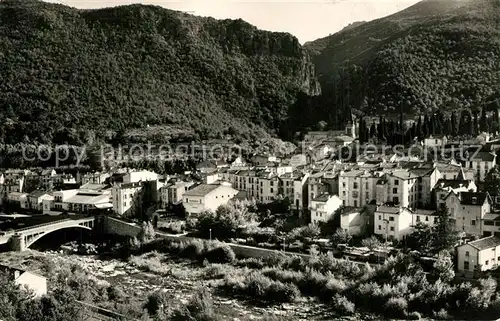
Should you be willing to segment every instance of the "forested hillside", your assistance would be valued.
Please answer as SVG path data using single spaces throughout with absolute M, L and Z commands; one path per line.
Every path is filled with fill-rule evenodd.
M 0 143 L 60 143 L 81 144 L 96 137 L 109 139 L 127 130 L 161 126 L 160 135 L 183 131 L 195 138 L 220 135 L 226 133 L 248 137 L 276 132 L 287 117 L 289 108 L 296 100 L 299 93 L 316 94 L 321 90 L 314 76 L 314 67 L 295 37 L 289 34 L 262 31 L 241 20 L 218 20 L 190 15 L 153 6 L 134 5 L 95 10 L 83 10 L 31 0 L 2 0 L 0 4 L 0 122 Z
M 334 126 L 340 116 L 352 111 L 364 115 L 397 115 L 402 109 L 407 116 L 422 115 L 431 111 L 479 110 L 500 95 L 500 0 L 425 0 L 413 6 L 389 17 L 365 23 L 304 45 L 311 53 L 321 82 L 323 94 L 319 99 L 315 99 L 313 104 L 332 119 L 325 120 Z

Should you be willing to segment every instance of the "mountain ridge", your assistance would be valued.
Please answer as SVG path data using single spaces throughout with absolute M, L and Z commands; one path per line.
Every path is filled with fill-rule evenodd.
M 425 0 L 393 15 L 375 20 L 321 39 L 303 45 L 311 54 L 324 92 L 328 91 L 323 99 L 329 103 L 319 102 L 324 113 L 329 110 L 327 104 L 347 113 L 352 111 L 361 115 L 373 115 L 382 114 L 398 116 L 401 110 L 409 117 L 437 110 L 463 110 L 478 109 L 487 104 L 490 96 L 495 95 L 500 84 L 500 65 L 497 58 L 500 53 L 500 20 L 498 0 Z
M 0 117 L 8 126 L 0 131 L 0 143 L 32 142 L 45 143 L 50 142 L 80 144 L 85 142 L 89 131 L 95 131 L 100 138 L 106 139 L 130 128 L 165 126 L 184 132 L 184 138 L 199 138 L 228 134 L 257 137 L 278 131 L 282 121 L 299 93 L 314 95 L 320 91 L 308 53 L 300 45 L 297 38 L 289 34 L 263 31 L 241 20 L 218 20 L 207 17 L 198 17 L 156 6 L 134 5 L 88 10 L 80 10 L 57 4 L 51 4 L 33 0 L 5 0 L 0 2 L 0 66 L 4 75 L 0 81 L 0 104 L 6 107 L 0 111 Z M 163 134 L 165 141 L 175 135 L 166 130 Z

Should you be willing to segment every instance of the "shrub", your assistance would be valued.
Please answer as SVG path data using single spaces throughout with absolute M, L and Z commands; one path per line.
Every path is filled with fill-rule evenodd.
M 336 312 L 337 311 L 339 314 L 344 315 L 351 315 L 355 313 L 355 304 L 348 300 L 345 296 L 339 295 L 335 295 L 335 296 L 332 301 L 333 301 L 333 306 Z
M 279 281 L 275 281 L 258 272 L 254 272 L 242 278 L 233 276 L 225 278 L 221 287 L 228 293 L 236 295 L 242 295 L 257 300 L 261 300 L 271 302 L 292 302 L 300 297 L 300 292 L 296 286 L 290 283 L 284 283 Z
M 235 261 L 236 257 L 235 253 L 234 252 L 230 246 L 226 244 L 221 244 L 221 245 L 209 251 L 205 254 L 205 257 L 209 262 L 214 263 L 231 263 Z
M 185 244 L 185 246 L 179 254 L 182 257 L 196 259 L 200 257 L 203 253 L 205 248 L 203 241 L 198 239 L 194 239 Z
M 450 317 L 447 311 L 443 308 L 436 312 L 434 313 L 434 317 L 439 320 L 448 320 Z
M 421 318 L 421 314 L 418 312 L 414 311 L 408 314 L 408 319 L 411 320 L 420 320 Z
M 144 303 L 144 308 L 147 310 L 150 315 L 155 315 L 162 306 L 166 306 L 168 301 L 168 298 L 165 292 L 161 291 L 157 291 L 152 293 L 151 293 L 148 297 L 145 304 Z
M 384 305 L 384 311 L 386 316 L 397 318 L 404 318 L 406 315 L 407 310 L 408 306 L 408 303 L 406 299 L 399 297 L 391 297 Z
M 214 321 L 223 320 L 221 316 L 217 315 L 214 309 L 212 297 L 210 293 L 206 288 L 202 288 L 202 289 L 198 291 L 186 306 L 174 310 L 171 320 L 174 321 L 183 321 L 187 320 L 206 321 Z

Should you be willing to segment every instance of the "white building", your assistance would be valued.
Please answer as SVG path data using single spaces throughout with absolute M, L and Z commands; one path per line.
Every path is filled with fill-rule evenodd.
M 427 225 L 430 226 L 434 226 L 437 222 L 437 218 L 436 211 L 432 210 L 415 209 L 411 214 L 412 214 L 412 226 L 414 226 L 418 224 L 418 223 L 422 223 Z
M 119 215 L 134 215 L 135 213 L 142 205 L 144 185 L 142 182 L 135 182 L 131 183 L 122 183 L 114 185 L 111 190 L 113 209 L 114 212 Z
M 128 171 L 123 177 L 123 183 L 127 184 L 128 183 L 133 183 L 150 181 L 154 181 L 158 180 L 158 174 L 154 172 L 148 171 Z
M 0 270 L 13 282 L 21 287 L 25 287 L 33 293 L 36 298 L 38 298 L 47 294 L 47 282 L 46 278 L 37 274 L 18 268 L 1 264 L 0 265 Z
M 291 173 L 286 173 L 279 177 L 279 194 L 282 195 L 290 200 L 292 209 L 298 210 L 302 210 L 307 204 L 307 182 L 309 175 L 308 173 L 296 172 Z
M 412 232 L 413 217 L 412 212 L 405 208 L 401 207 L 383 206 L 379 206 L 374 215 L 374 233 L 383 237 L 389 240 L 393 239 L 398 240 L 402 240 Z
M 493 236 L 482 238 L 457 247 L 457 258 L 458 262 L 457 266 L 457 270 L 463 274 L 470 276 L 476 271 L 486 271 L 497 267 L 500 263 L 500 238 Z
M 448 207 L 451 216 L 455 221 L 455 227 L 457 231 L 462 231 L 470 235 L 480 236 L 484 235 L 481 229 L 481 222 L 485 215 L 491 212 L 491 199 L 488 193 L 476 192 L 462 192 L 458 194 L 451 192 L 445 199 L 446 206 Z
M 445 198 L 449 195 L 450 192 L 454 192 L 456 194 L 463 192 L 476 192 L 477 188 L 476 184 L 471 180 L 465 179 L 465 175 L 462 169 L 461 169 L 456 179 L 442 179 L 438 180 L 433 190 L 435 194 L 436 198 L 436 207 L 442 206 L 445 202 Z
M 444 147 L 447 143 L 447 137 L 444 135 L 430 135 L 429 137 L 424 139 L 424 146 L 427 147 L 433 148 L 440 147 Z
M 311 222 L 313 223 L 326 222 L 330 220 L 333 216 L 334 212 L 342 206 L 342 200 L 336 195 L 323 194 L 313 199 L 312 198 L 310 210 L 311 214 Z
M 229 202 L 238 192 L 227 183 L 223 183 L 219 185 L 213 184 L 203 184 L 185 192 L 183 196 L 183 205 L 188 216 L 196 216 L 202 212 L 207 210 L 214 211 L 220 206 Z
M 13 204 L 20 206 L 20 208 L 24 209 L 28 209 L 29 208 L 28 195 L 30 194 L 18 192 L 12 192 L 7 195 L 7 197 L 8 201 Z
M 63 212 L 65 211 L 73 213 L 89 213 L 96 210 L 103 210 L 112 208 L 112 205 L 110 201 L 111 195 L 111 190 L 102 190 L 72 189 L 73 190 L 57 191 L 52 193 L 53 199 L 49 196 L 44 197 L 42 201 L 44 214 L 54 214 L 58 212 Z
M 362 212 L 357 209 L 349 210 L 344 211 L 341 215 L 341 228 L 347 232 L 351 235 L 360 236 L 364 235 L 370 228 L 370 216 Z
M 303 153 L 292 155 L 289 161 L 289 164 L 294 168 L 308 164 L 309 160 L 309 158 L 306 154 Z
M 406 170 L 395 170 L 388 173 L 382 178 L 378 180 L 376 196 L 377 203 L 385 204 L 386 203 L 392 203 L 407 208 L 409 207 L 416 208 L 419 201 L 418 183 L 417 182 L 418 176 Z
M 495 166 L 496 162 L 496 154 L 493 152 L 480 152 L 476 153 L 470 153 L 465 163 L 465 167 L 471 169 L 475 172 L 475 179 L 478 181 L 484 181 L 485 176 L 489 171 L 491 169 Z

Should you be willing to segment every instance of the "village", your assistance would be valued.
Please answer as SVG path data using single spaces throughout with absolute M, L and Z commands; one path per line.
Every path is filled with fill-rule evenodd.
M 371 145 L 370 152 L 353 153 L 348 160 L 331 156 L 354 146 L 360 151 L 357 126 L 349 123 L 343 131 L 308 132 L 301 146 L 307 146 L 290 155 L 256 154 L 247 160 L 240 156 L 219 160 L 206 160 L 197 164 L 195 173 L 187 172 L 182 175 L 161 175 L 149 170 L 124 168 L 98 172 L 77 173 L 76 177 L 70 174 L 61 174 L 55 169 L 44 169 L 40 171 L 7 169 L 0 177 L 3 204 L 2 229 L 7 230 L 20 226 L 9 227 L 9 217 L 51 217 L 63 214 L 108 215 L 125 219 L 148 218 L 156 229 L 164 221 L 195 219 L 207 212 L 216 212 L 218 208 L 232 202 L 252 202 L 263 205 L 286 201 L 286 214 L 296 219 L 303 227 L 334 225 L 331 234 L 343 232 L 346 244 L 352 239 L 369 239 L 377 244 L 366 247 L 370 242 L 358 242 L 357 246 L 330 243 L 331 235 L 313 235 L 309 240 L 309 245 L 342 252 L 344 258 L 366 261 L 376 253 L 378 262 L 398 248 L 404 248 L 415 231 L 430 228 L 438 222 L 440 213 L 445 209 L 455 230 L 461 237 L 456 245 L 455 270 L 458 275 L 471 278 L 496 269 L 500 259 L 500 212 L 495 211 L 500 203 L 500 196 L 488 193 L 485 181 L 491 170 L 495 171 L 497 160 L 495 149 L 500 148 L 500 144 L 484 134 L 474 140 L 455 142 L 461 148 L 460 153 L 454 153 L 453 142 L 442 135 L 431 135 L 418 145 L 420 151 L 439 150 L 438 154 L 419 153 L 404 154 L 377 150 L 377 145 Z M 297 246 L 295 240 L 285 237 L 275 240 L 275 244 L 253 242 L 252 245 L 287 251 L 307 251 L 307 247 Z M 222 238 L 210 229 L 209 238 Z

